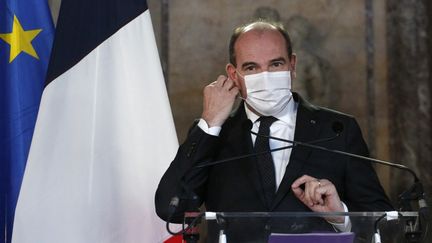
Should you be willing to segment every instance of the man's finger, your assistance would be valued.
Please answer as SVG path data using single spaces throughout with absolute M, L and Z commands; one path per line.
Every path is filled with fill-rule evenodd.
M 307 182 L 312 180 L 316 180 L 316 179 L 312 177 L 307 175 L 304 175 L 302 176 L 293 182 L 292 186 L 290 187 L 295 188 L 299 187 Z
M 324 205 L 324 201 L 323 196 L 325 196 L 322 191 L 321 188 L 316 188 L 315 192 L 313 196 L 313 200 L 317 203 L 314 204 Z
M 307 183 L 305 183 L 305 190 L 304 188 L 305 193 L 304 200 L 308 206 L 313 206 L 314 202 L 311 196 L 312 194 L 313 187 L 312 189 L 310 185 L 307 181 Z
M 229 79 L 225 80 L 224 86 L 223 86 L 225 90 L 230 91 L 235 85 L 234 83 L 231 79 L 227 78 Z
M 235 96 L 237 96 L 238 93 L 239 95 L 239 89 L 235 86 L 233 87 L 228 91 Z
M 225 82 L 227 79 L 227 77 L 223 75 L 220 75 L 217 79 L 216 81 L 217 85 L 218 86 L 223 87 Z
M 298 187 L 296 188 L 292 188 L 292 190 L 294 194 L 297 198 L 303 202 L 304 194 L 304 192 L 302 188 Z
M 305 183 L 305 191 L 306 191 L 308 196 L 307 197 L 309 200 L 309 205 L 311 205 L 312 206 L 320 203 L 321 199 L 320 197 L 316 197 L 317 190 L 319 186 L 319 181 L 315 179 L 316 180 L 312 180 Z

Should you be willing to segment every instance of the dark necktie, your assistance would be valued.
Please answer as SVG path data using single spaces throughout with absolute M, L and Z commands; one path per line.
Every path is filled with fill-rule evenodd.
M 257 160 L 259 173 L 261 177 L 261 180 L 265 197 L 270 208 L 270 206 L 274 197 L 276 189 L 275 176 L 275 172 L 274 165 L 271 153 L 268 152 L 257 156 Z M 270 133 L 270 125 L 278 119 L 271 117 L 266 117 L 262 116 L 264 117 L 259 118 L 260 124 L 258 133 L 262 135 L 268 136 Z M 255 147 L 254 145 L 255 152 L 262 152 L 270 150 L 269 142 L 269 138 L 261 136 L 257 136 L 255 142 Z

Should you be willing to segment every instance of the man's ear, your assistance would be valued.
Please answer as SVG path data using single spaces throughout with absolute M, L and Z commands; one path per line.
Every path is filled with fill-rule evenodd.
M 241 78 L 241 77 L 238 73 L 235 66 L 231 63 L 228 63 L 226 66 L 226 71 L 228 78 L 232 80 L 235 84 L 235 86 L 239 89 L 241 97 L 243 97 L 245 100 L 247 96 L 246 92 L 246 89 L 243 78 Z
M 293 53 L 289 61 L 290 65 L 291 77 L 292 80 L 296 79 L 296 71 L 297 57 L 295 53 Z
M 226 73 L 228 77 L 229 78 L 235 82 L 237 85 L 238 83 L 236 72 L 236 68 L 233 64 L 229 63 L 226 66 Z

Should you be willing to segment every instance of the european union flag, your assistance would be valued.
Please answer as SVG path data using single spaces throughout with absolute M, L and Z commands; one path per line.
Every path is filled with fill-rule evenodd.
M 0 242 L 10 242 L 14 213 L 31 141 L 37 115 L 40 100 L 44 85 L 53 37 L 54 28 L 51 15 L 46 0 L 0 0 L 0 7 L 0 194 Z

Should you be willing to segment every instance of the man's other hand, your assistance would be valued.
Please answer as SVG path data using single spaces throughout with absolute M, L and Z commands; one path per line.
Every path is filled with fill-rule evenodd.
M 299 200 L 309 207 L 312 211 L 317 212 L 344 212 L 344 208 L 338 194 L 336 189 L 332 182 L 328 180 L 324 179 L 318 179 L 307 175 L 303 175 L 294 182 L 291 187 L 294 194 Z M 325 217 L 326 220 L 332 223 L 344 223 L 344 216 L 339 217 Z M 304 185 L 304 189 L 300 186 Z

